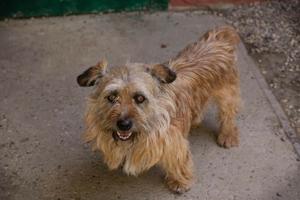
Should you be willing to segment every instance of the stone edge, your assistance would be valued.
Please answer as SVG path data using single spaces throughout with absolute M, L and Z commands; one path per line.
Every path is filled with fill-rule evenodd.
M 288 137 L 292 144 L 298 156 L 300 157 L 300 140 L 294 130 L 290 125 L 290 123 L 279 103 L 272 92 L 269 88 L 263 76 L 260 72 L 257 66 L 251 57 L 249 57 L 247 51 L 244 46 L 240 45 L 239 49 L 241 52 L 243 57 L 247 63 L 247 64 L 249 68 L 253 74 L 260 87 L 267 99 L 270 104 L 272 109 L 275 113 L 287 137 Z

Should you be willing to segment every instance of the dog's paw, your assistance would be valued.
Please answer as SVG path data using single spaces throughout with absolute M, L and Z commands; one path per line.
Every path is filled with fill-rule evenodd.
M 238 144 L 238 140 L 237 136 L 235 136 L 224 134 L 219 134 L 217 138 L 217 142 L 219 146 L 220 145 L 222 147 L 229 148 L 235 146 L 239 145 Z
M 179 195 L 184 193 L 188 191 L 189 189 L 190 191 L 190 186 L 191 188 L 190 184 L 183 184 L 178 181 L 174 180 L 168 180 L 166 183 L 169 188 L 173 193 L 178 194 L 179 194 Z

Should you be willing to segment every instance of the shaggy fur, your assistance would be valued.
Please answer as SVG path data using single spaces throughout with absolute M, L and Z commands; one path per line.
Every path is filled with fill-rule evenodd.
M 107 63 L 102 61 L 87 70 L 76 79 L 80 86 L 90 86 L 95 85 L 95 89 L 88 99 L 85 116 L 86 126 L 85 140 L 89 141 L 94 140 L 96 149 L 100 149 L 104 156 L 104 161 L 110 170 L 122 166 L 125 173 L 133 175 L 137 175 L 158 163 L 166 172 L 166 183 L 171 190 L 177 193 L 182 193 L 190 189 L 193 177 L 191 157 L 187 137 L 191 126 L 198 126 L 201 121 L 203 111 L 209 99 L 213 100 L 218 107 L 218 119 L 220 126 L 217 137 L 217 143 L 227 148 L 238 144 L 238 132 L 234 122 L 234 117 L 237 112 L 237 106 L 240 104 L 235 49 L 238 42 L 238 37 L 234 29 L 230 27 L 223 27 L 206 32 L 198 41 L 187 47 L 167 63 L 153 64 L 129 63 L 107 69 Z

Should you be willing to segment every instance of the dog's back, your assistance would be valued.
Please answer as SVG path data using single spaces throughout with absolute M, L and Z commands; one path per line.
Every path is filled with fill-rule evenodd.
M 207 31 L 199 40 L 189 45 L 183 50 L 173 59 L 172 58 L 171 62 L 175 62 L 179 59 L 183 59 L 186 62 L 197 62 L 202 61 L 198 59 L 200 59 L 208 56 L 207 54 L 213 56 L 217 55 L 220 51 L 225 51 L 229 53 L 233 53 L 234 52 L 239 41 L 239 38 L 234 28 L 228 26 L 224 26 L 220 28 Z
M 237 71 L 235 50 L 239 40 L 239 38 L 234 28 L 225 26 L 218 29 L 214 29 L 206 32 L 199 40 L 194 43 L 189 45 L 174 58 L 169 61 L 169 66 L 177 75 L 177 80 L 173 83 L 178 86 L 190 88 L 194 83 L 194 87 L 199 87 L 199 86 L 209 93 L 210 90 L 223 85 L 235 79 L 237 80 Z
M 171 97 L 176 99 L 178 108 L 176 114 L 177 117 L 190 116 L 186 129 L 191 126 L 196 126 L 201 122 L 202 116 L 202 112 L 211 96 L 217 104 L 225 109 L 230 107 L 232 114 L 236 113 L 236 107 L 240 101 L 238 97 L 239 92 L 238 83 L 238 75 L 237 71 L 235 50 L 239 40 L 239 38 L 234 28 L 226 26 L 216 29 L 207 31 L 199 40 L 194 43 L 189 45 L 174 58 L 170 60 L 169 65 L 172 70 L 177 73 L 177 79 L 171 84 L 166 86 Z M 218 99 L 227 97 L 233 99 L 232 105 L 222 106 Z M 190 110 L 186 110 L 187 104 Z M 186 112 L 190 112 L 187 116 Z

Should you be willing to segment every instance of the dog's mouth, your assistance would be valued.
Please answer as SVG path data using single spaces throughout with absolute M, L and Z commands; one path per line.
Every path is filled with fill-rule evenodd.
M 113 133 L 113 137 L 117 142 L 117 140 L 126 141 L 130 139 L 132 136 L 133 138 L 134 133 L 129 131 L 114 131 Z

